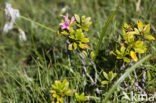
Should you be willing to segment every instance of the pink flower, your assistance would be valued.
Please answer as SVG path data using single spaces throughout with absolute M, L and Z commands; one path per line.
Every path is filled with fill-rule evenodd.
M 61 25 L 61 29 L 64 30 L 65 29 L 69 30 L 70 25 L 75 21 L 75 17 L 73 16 L 69 22 L 68 20 L 68 16 L 70 15 L 66 14 L 66 16 L 63 16 L 64 20 L 64 22 L 59 25 Z

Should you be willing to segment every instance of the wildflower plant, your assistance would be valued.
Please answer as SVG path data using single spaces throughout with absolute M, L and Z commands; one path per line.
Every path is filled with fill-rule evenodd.
M 115 11 L 112 12 L 112 14 L 106 23 L 100 37 L 95 53 L 93 52 L 89 53 L 90 57 L 85 50 L 90 48 L 88 45 L 89 41 L 90 41 L 86 34 L 89 28 L 92 23 L 91 21 L 91 17 L 80 16 L 76 14 L 70 18 L 68 13 L 64 16 L 62 21 L 59 26 L 60 26 L 58 33 L 66 37 L 66 42 L 68 46 L 68 50 L 72 50 L 76 51 L 77 55 L 79 56 L 82 63 L 83 71 L 79 71 L 82 73 L 78 73 L 76 69 L 74 75 L 75 76 L 78 74 L 82 74 L 81 78 L 74 77 L 75 80 L 80 82 L 71 84 L 71 86 L 75 88 L 74 86 L 79 84 L 82 79 L 83 87 L 81 84 L 79 87 L 75 86 L 80 90 L 84 90 L 83 93 L 77 93 L 76 90 L 71 90 L 69 87 L 69 83 L 66 79 L 62 81 L 59 80 L 55 81 L 55 84 L 52 84 L 52 89 L 50 92 L 52 95 L 52 103 L 67 103 L 75 101 L 79 103 L 85 102 L 90 100 L 94 100 L 95 102 L 99 101 L 105 103 L 106 103 L 110 96 L 113 96 L 113 101 L 118 100 L 118 96 L 112 95 L 111 95 L 117 87 L 121 88 L 125 91 L 142 91 L 148 95 L 149 95 L 149 91 L 145 88 L 146 84 L 152 84 L 151 79 L 152 77 L 150 73 L 150 69 L 148 69 L 143 65 L 139 67 L 140 71 L 135 71 L 135 68 L 142 64 L 146 60 L 151 56 L 147 56 L 143 59 L 130 68 L 129 67 L 134 63 L 130 61 L 138 61 L 140 56 L 139 55 L 147 52 L 148 48 L 147 44 L 152 40 L 156 40 L 154 36 L 150 35 L 150 24 L 145 24 L 140 21 L 137 21 L 137 25 L 136 27 L 132 25 L 124 24 L 122 31 L 122 35 L 118 38 L 120 38 L 119 45 L 117 45 L 116 50 L 110 52 L 118 58 L 123 60 L 123 66 L 121 66 L 120 70 L 123 70 L 122 67 L 128 68 L 126 72 L 122 74 L 124 71 L 114 70 L 121 74 L 121 76 L 114 85 L 109 85 L 114 81 L 118 74 L 111 71 L 107 73 L 103 72 L 105 80 L 101 81 L 99 74 L 101 73 L 101 66 L 95 66 L 99 62 L 94 63 L 94 60 L 98 59 L 96 57 L 103 39 L 105 33 L 106 33 L 108 26 L 117 12 L 120 2 Z M 13 28 L 14 24 L 16 24 L 19 34 L 19 38 L 22 42 L 27 40 L 25 33 L 15 22 L 18 17 L 22 19 L 30 22 L 52 32 L 57 32 L 51 28 L 34 21 L 21 15 L 18 9 L 14 9 L 10 3 L 6 3 L 6 7 L 4 9 L 6 18 L 6 22 L 3 29 L 4 32 L 7 32 Z M 25 100 L 25 96 L 30 97 L 30 101 L 41 102 L 47 102 L 45 95 L 41 88 L 45 86 L 43 81 L 41 86 L 35 85 L 31 88 L 35 90 L 32 95 L 32 91 L 28 89 L 22 89 L 25 93 L 15 99 L 10 95 L 5 95 L 2 97 L 8 97 L 12 98 L 11 102 L 19 100 L 27 101 L 29 98 Z M 51 67 L 51 63 L 58 65 L 60 65 L 59 60 L 55 60 L 57 59 L 54 54 L 55 63 L 51 62 L 53 59 L 53 53 L 52 56 L 47 54 L 52 51 L 53 52 L 53 48 L 46 52 L 44 60 L 42 60 L 42 55 L 37 51 L 41 49 L 35 46 L 35 42 L 32 34 L 32 40 L 36 55 L 37 55 L 42 63 L 37 62 L 41 68 L 41 73 L 43 70 L 43 73 L 40 77 L 40 67 L 38 71 L 39 76 L 36 80 L 42 82 L 40 79 L 46 75 L 49 77 L 50 74 L 46 74 L 50 69 L 46 69 L 42 70 L 42 68 L 47 67 L 47 63 L 49 63 L 48 68 L 56 68 L 56 66 Z M 109 92 L 101 89 L 106 86 L 98 86 L 99 82 L 102 84 L 107 85 L 107 87 L 112 86 Z M 16 80 L 15 84 L 20 84 L 20 85 L 25 84 L 24 82 L 21 84 L 19 79 L 15 75 L 15 80 Z M 88 89 L 91 90 L 91 88 L 95 88 L 96 94 L 92 91 L 88 91 Z M 22 64 L 27 65 L 27 59 L 28 55 L 25 60 Z M 65 71 L 63 73 L 61 78 L 67 76 Z M 73 72 L 71 62 L 69 65 L 71 71 Z M 68 78 L 73 78 L 73 75 L 68 75 Z M 62 67 L 68 68 L 68 65 L 63 65 Z M 5 68 L 5 60 L 1 62 L 3 63 Z M 147 79 L 151 83 L 146 83 Z M 39 95 L 42 99 L 37 99 Z M 71 96 L 75 96 L 75 99 L 71 98 Z M 95 2 L 97 7 L 98 9 L 98 3 Z M 9 72 L 5 72 L 4 75 L 7 73 L 9 76 Z M 66 11 L 65 9 L 61 12 L 63 13 Z M 47 56 L 49 60 L 46 63 Z M 148 68 L 153 66 L 147 65 Z M 28 78 L 30 82 L 33 81 L 29 78 Z M 17 92 L 15 88 L 14 94 Z M 126 62 L 127 63 L 126 67 L 124 64 Z M 36 77 L 36 72 L 33 77 Z M 94 95 L 92 96 L 85 96 L 87 95 Z M 2 47 L 2 53 L 3 51 L 3 45 Z M 119 65 L 115 65 L 116 68 Z M 3 77 L 3 71 L 1 74 Z M 124 82 L 123 85 L 120 83 Z M 34 98 L 37 97 L 36 101 Z M 61 61 L 66 61 L 62 59 Z M 6 83 L 8 81 L 6 78 Z M 33 100 L 31 97 L 34 97 Z M 25 86 L 20 87 L 26 87 Z M 94 10 L 97 11 L 99 10 Z M 45 64 L 44 62 L 45 59 Z M 2 91 L 3 92 L 6 90 Z M 14 79 L 13 80 L 14 83 Z
M 124 35 L 120 36 L 121 41 L 119 41 L 120 45 L 121 46 L 114 51 L 111 51 L 111 53 L 115 55 L 117 58 L 118 59 L 122 59 L 126 62 L 129 63 L 131 60 L 132 58 L 134 61 L 138 61 L 137 53 L 140 53 L 141 54 L 146 52 L 147 50 L 146 41 L 155 40 L 155 38 L 151 35 L 150 34 L 150 24 L 144 24 L 140 21 L 137 22 L 137 27 L 134 27 L 130 25 L 126 24 L 124 24 L 124 26 L 123 31 L 122 29 L 123 34 Z
M 65 96 L 71 96 L 72 94 L 72 92 L 69 88 L 69 83 L 66 79 L 62 81 L 62 82 L 58 80 L 59 81 L 55 81 L 55 85 L 52 84 L 52 88 L 53 88 L 50 92 L 52 93 L 54 98 L 55 98 L 57 103 L 63 103 L 63 100 Z M 54 100 L 52 103 L 54 102 L 55 103 Z
M 103 84 L 107 84 L 112 83 L 113 79 L 117 76 L 117 73 L 113 73 L 111 70 L 108 74 L 105 72 L 103 72 L 103 76 L 107 79 L 101 82 Z
M 88 29 L 92 23 L 91 21 L 91 17 L 89 17 L 81 16 L 81 17 L 76 14 L 74 16 L 73 15 L 71 19 L 72 20 L 68 19 L 69 15 L 67 13 L 66 16 L 63 16 L 64 20 L 63 18 L 62 23 L 60 23 L 60 31 L 59 29 L 58 33 L 64 35 L 66 37 L 68 46 L 68 50 L 75 50 L 77 54 L 80 58 L 83 66 L 83 73 L 82 73 L 84 80 L 83 84 L 84 86 L 85 87 L 87 83 L 86 81 L 86 77 L 87 77 L 91 80 L 92 86 L 93 84 L 96 89 L 95 89 L 98 95 L 99 93 L 100 95 L 100 91 L 96 84 L 97 80 L 97 72 L 95 64 L 92 60 L 91 58 L 90 60 L 92 65 L 94 65 L 95 73 L 95 79 L 93 79 L 93 78 L 88 72 L 86 64 L 87 64 L 86 59 L 85 57 L 87 53 L 83 50 L 86 49 L 87 49 L 90 47 L 86 44 L 89 42 L 89 38 L 85 37 L 85 33 L 89 30 Z
M 71 19 L 72 20 L 68 19 L 69 15 L 67 13 L 66 16 L 63 16 L 64 20 L 63 18 L 62 23 L 60 23 L 60 28 L 61 28 L 59 32 L 57 33 L 64 35 L 67 39 L 69 43 L 68 44 L 68 50 L 84 49 L 88 49 L 90 47 L 86 44 L 89 42 L 89 38 L 85 37 L 85 31 L 88 31 L 89 26 L 93 23 L 90 21 L 91 19 L 92 18 L 88 17 L 87 18 L 84 16 L 81 17 L 76 14 L 74 16 L 73 15 Z
M 78 103 L 81 103 L 87 101 L 87 96 L 84 95 L 84 93 L 81 93 L 80 95 L 77 93 L 75 93 L 76 99 Z

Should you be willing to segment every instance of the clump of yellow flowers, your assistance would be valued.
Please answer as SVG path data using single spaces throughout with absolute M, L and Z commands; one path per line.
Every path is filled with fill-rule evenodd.
M 120 36 L 121 42 L 120 40 L 120 45 L 115 51 L 111 51 L 112 54 L 116 55 L 117 59 L 122 59 L 126 62 L 129 63 L 131 60 L 132 58 L 134 61 L 138 61 L 137 53 L 138 55 L 138 53 L 142 54 L 140 53 L 145 53 L 147 50 L 147 46 L 145 45 L 146 41 L 155 40 L 155 36 L 154 38 L 151 34 L 150 36 L 150 24 L 146 24 L 148 25 L 142 23 L 141 21 L 137 21 L 137 27 L 134 27 L 130 25 L 126 24 L 124 24 L 124 27 L 122 31 L 123 33 L 124 34 Z

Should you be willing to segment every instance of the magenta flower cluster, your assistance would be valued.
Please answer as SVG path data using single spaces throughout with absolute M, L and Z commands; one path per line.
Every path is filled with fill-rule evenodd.
M 69 30 L 70 29 L 70 25 L 75 21 L 75 17 L 74 16 L 70 19 L 72 20 L 68 20 L 68 16 L 70 15 L 66 14 L 66 16 L 63 16 L 64 20 L 64 22 L 59 25 L 61 25 L 61 29 L 64 30 L 65 29 Z

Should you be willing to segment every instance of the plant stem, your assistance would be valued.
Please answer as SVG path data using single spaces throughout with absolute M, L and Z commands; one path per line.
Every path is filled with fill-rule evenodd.
M 146 79 L 146 68 L 142 68 L 143 75 L 142 82 L 142 87 L 145 87 Z M 139 52 L 138 56 L 139 60 L 141 58 L 141 54 Z M 142 64 L 141 63 L 141 65 L 142 65 Z
M 90 57 L 90 61 L 94 68 L 95 72 L 95 83 L 97 83 L 97 70 L 96 65 Z
M 103 29 L 98 42 L 96 48 L 95 53 L 95 55 L 96 57 L 99 51 L 100 46 L 101 46 L 104 35 L 105 34 L 110 23 L 112 21 L 116 14 L 121 2 L 123 1 L 121 0 L 120 0 L 118 6 L 117 4 L 116 8 L 111 14 L 103 28 Z
M 32 22 L 37 25 L 52 32 L 57 32 L 51 28 L 39 23 L 39 22 L 34 21 L 24 16 L 20 16 L 20 18 L 27 21 Z
M 83 69 L 86 76 L 91 80 L 92 84 L 93 85 L 94 85 L 96 89 L 95 89 L 98 95 L 100 95 L 100 91 L 96 84 L 96 83 L 93 79 L 88 73 L 87 71 L 86 62 L 84 57 L 77 49 L 76 52 L 79 56 L 81 59 L 81 61 L 83 65 Z

